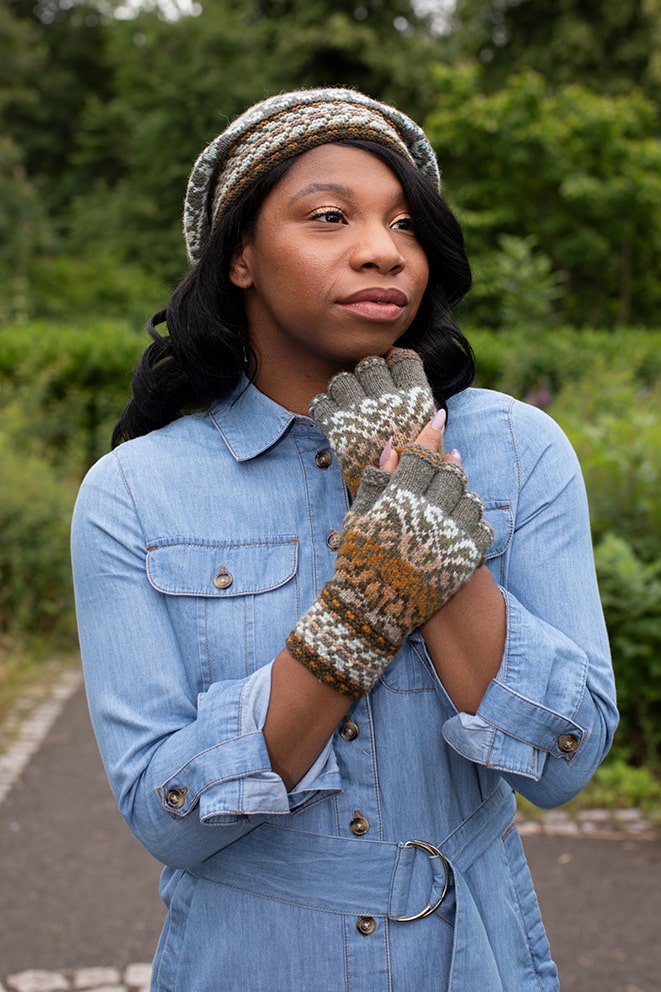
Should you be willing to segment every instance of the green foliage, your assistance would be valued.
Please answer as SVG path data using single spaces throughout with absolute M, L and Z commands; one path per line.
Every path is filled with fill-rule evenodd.
M 14 0 L 0 10 L 4 60 L 0 68 L 0 108 L 5 126 L 0 165 L 5 261 L 0 258 L 0 274 L 9 291 L 0 310 L 0 323 L 43 316 L 75 320 L 81 307 L 97 316 L 127 293 L 109 293 L 108 261 L 119 282 L 140 281 L 139 269 L 169 286 L 187 268 L 179 221 L 187 176 L 200 149 L 230 119 L 261 97 L 300 85 L 349 84 L 394 103 L 425 124 L 438 151 L 447 192 L 462 218 L 477 279 L 466 310 L 479 325 L 501 327 L 520 321 L 542 325 L 557 315 L 563 323 L 607 326 L 656 322 L 661 296 L 657 262 L 661 249 L 661 142 L 658 135 L 658 108 L 630 84 L 641 58 L 658 61 L 649 39 L 661 30 L 661 0 L 607 4 L 603 15 L 593 19 L 590 4 L 495 0 L 459 0 L 453 30 L 447 38 L 433 33 L 410 0 L 367 0 L 360 4 L 322 0 L 217 0 L 201 5 L 200 16 L 164 17 L 156 0 L 143 5 L 134 19 L 112 17 L 121 1 Z M 498 49 L 490 65 L 465 67 L 458 60 L 485 48 L 485 37 Z M 77 293 L 70 277 L 78 265 L 86 288 Z M 64 292 L 48 275 L 64 264 Z M 549 60 L 547 77 L 526 69 L 547 64 L 533 53 Z M 587 67 L 583 75 L 562 72 L 573 65 Z M 569 85 L 577 78 L 592 87 Z
M 537 248 L 534 236 L 524 238 L 503 234 L 498 240 L 498 249 L 481 256 L 474 267 L 474 285 L 470 298 L 469 309 L 471 320 L 482 326 L 509 327 L 525 326 L 529 330 L 546 330 L 556 319 L 554 309 L 562 295 L 563 276 L 553 271 L 551 259 Z
M 101 322 L 86 328 L 46 324 L 25 324 L 0 331 L 0 533 L 0 648 L 7 638 L 23 643 L 43 638 L 51 644 L 73 642 L 75 631 L 68 546 L 70 516 L 79 482 L 87 467 L 109 448 L 111 430 L 129 396 L 131 372 L 147 340 L 125 325 Z
M 75 327 L 44 323 L 23 325 L 0 332 L 0 408 L 5 424 L 11 416 L 11 450 L 30 454 L 38 460 L 46 456 L 59 476 L 80 478 L 86 469 L 109 448 L 112 429 L 130 395 L 131 372 L 149 339 L 130 330 L 126 324 L 99 321 L 88 327 Z
M 453 29 L 448 44 L 455 54 L 479 60 L 486 68 L 485 81 L 490 90 L 499 88 L 511 73 L 533 66 L 556 85 L 578 82 L 607 93 L 627 94 L 633 85 L 643 86 L 650 95 L 659 95 L 657 70 L 654 61 L 655 46 L 649 42 L 661 29 L 661 10 L 657 0 L 513 0 L 456 0 L 452 19 Z
M 76 490 L 76 481 L 62 479 L 45 456 L 28 454 L 19 447 L 14 447 L 14 439 L 4 426 L 0 438 L 0 458 L 3 467 L 0 476 L 0 529 L 2 536 L 0 547 L 0 636 L 47 636 L 52 639 L 65 637 L 72 638 L 74 629 L 68 544 L 69 522 Z
M 110 252 L 100 249 L 95 252 L 72 256 L 66 255 L 44 256 L 33 258 L 28 266 L 29 282 L 25 319 L 34 320 L 70 321 L 77 324 L 90 319 L 89 314 L 100 314 L 107 321 L 113 317 L 122 323 L 129 323 L 136 327 L 144 326 L 146 316 L 164 306 L 172 288 L 157 276 L 139 265 L 121 260 Z
M 618 751 L 635 764 L 661 768 L 661 606 L 661 559 L 648 564 L 641 561 L 623 538 L 609 533 L 598 546 L 595 553 L 601 593 L 610 638 L 618 692 L 618 701 L 621 717 L 616 739 Z
M 661 782 L 651 769 L 646 767 L 633 767 L 615 753 L 598 769 L 583 798 L 583 804 L 588 801 L 590 806 L 615 809 L 626 807 L 636 807 L 648 813 L 658 814 L 661 809 Z
M 547 408 L 567 433 L 580 459 L 589 498 L 600 588 L 611 643 L 621 717 L 614 753 L 630 764 L 661 770 L 661 525 L 661 422 L 657 414 L 661 406 L 661 332 L 629 329 L 616 334 L 558 329 L 543 335 L 521 331 L 468 333 L 478 357 L 480 384 L 505 391 Z
M 425 125 L 443 168 L 445 189 L 463 223 L 469 255 L 479 276 L 482 263 L 501 247 L 503 234 L 523 239 L 532 235 L 539 250 L 551 259 L 557 278 L 565 281 L 561 310 L 567 323 L 612 326 L 642 321 L 655 325 L 661 302 L 661 287 L 656 275 L 661 244 L 661 142 L 658 137 L 656 108 L 635 91 L 624 97 L 605 97 L 573 84 L 550 92 L 543 77 L 530 70 L 509 78 L 500 91 L 483 94 L 480 69 L 475 68 L 438 66 L 433 70 L 441 98 Z

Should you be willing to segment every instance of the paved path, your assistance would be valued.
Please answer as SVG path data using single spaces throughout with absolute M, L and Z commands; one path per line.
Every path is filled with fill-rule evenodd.
M 83 992 L 143 992 L 147 987 L 150 961 L 164 915 L 158 896 L 159 866 L 141 847 L 121 821 L 109 791 L 92 736 L 82 690 L 70 684 L 36 729 L 14 751 L 13 770 L 0 767 L 0 874 L 1 883 L 0 992 Z M 607 838 L 561 832 L 568 827 L 551 819 L 548 834 L 523 834 L 564 992 L 661 992 L 661 841 L 645 839 L 647 833 L 606 832 Z

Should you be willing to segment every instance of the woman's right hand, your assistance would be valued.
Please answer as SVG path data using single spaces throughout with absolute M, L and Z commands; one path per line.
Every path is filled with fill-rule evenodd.
M 385 357 L 369 356 L 360 361 L 353 372 L 342 372 L 331 379 L 326 392 L 315 397 L 310 404 L 310 414 L 327 436 L 339 460 L 345 481 L 351 492 L 355 497 L 366 465 L 377 466 L 383 447 L 391 436 L 398 447 L 412 442 L 434 414 L 436 407 L 431 388 L 426 377 L 423 364 L 417 353 L 409 349 L 393 348 Z

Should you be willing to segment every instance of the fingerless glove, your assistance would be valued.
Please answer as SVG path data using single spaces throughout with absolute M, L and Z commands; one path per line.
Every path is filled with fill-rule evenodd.
M 404 638 L 440 609 L 481 564 L 494 535 L 484 519 L 480 497 L 466 491 L 466 477 L 460 467 L 421 446 L 411 445 L 404 449 L 393 475 L 368 467 L 352 507 L 343 524 L 334 575 L 324 586 L 316 601 L 299 621 L 286 642 L 290 653 L 322 682 L 347 695 L 358 697 L 368 691 L 402 645 Z
M 420 358 L 413 350 L 393 349 L 385 358 L 370 356 L 360 361 L 353 373 L 341 372 L 330 381 L 327 393 L 317 395 L 310 404 L 310 414 L 327 436 L 339 460 L 345 481 L 351 492 L 355 497 L 364 468 L 369 464 L 377 466 L 380 454 L 390 437 L 398 450 L 415 439 L 436 412 L 436 405 Z

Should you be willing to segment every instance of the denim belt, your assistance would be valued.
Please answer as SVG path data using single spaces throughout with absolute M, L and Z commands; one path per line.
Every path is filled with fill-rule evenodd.
M 454 919 L 455 936 L 449 988 L 450 992 L 500 992 L 501 982 L 481 917 L 462 874 L 487 850 L 489 846 L 513 824 L 514 803 L 512 789 L 502 780 L 492 794 L 439 845 L 413 838 L 399 843 L 313 834 L 264 823 L 190 871 L 193 875 L 252 894 L 327 912 L 347 915 L 384 917 L 396 924 L 405 925 L 441 909 L 450 882 L 454 890 Z M 413 872 L 427 871 L 429 896 L 418 906 L 409 905 L 409 891 Z

